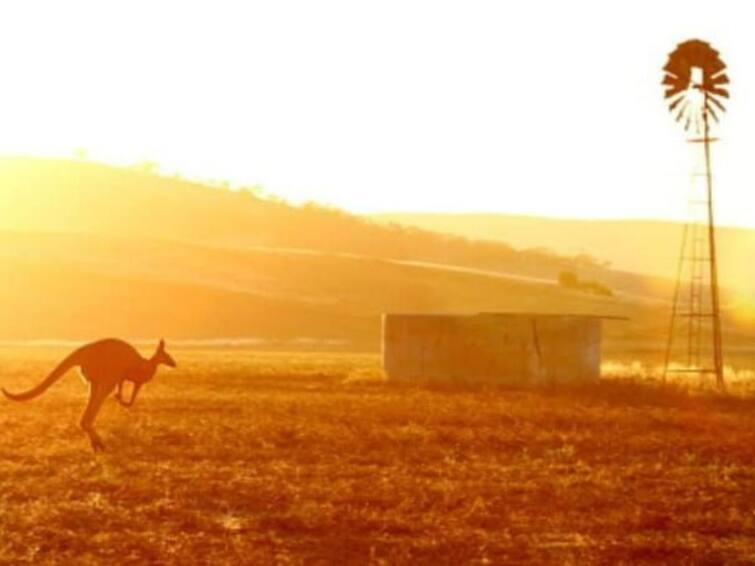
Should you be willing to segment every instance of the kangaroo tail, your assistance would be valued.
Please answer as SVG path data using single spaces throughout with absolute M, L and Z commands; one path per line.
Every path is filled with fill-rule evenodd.
M 3 388 L 2 389 L 3 394 L 9 399 L 16 401 L 27 401 L 39 396 L 47 390 L 52 385 L 57 381 L 70 369 L 78 364 L 78 350 L 70 354 L 38 385 L 27 391 L 19 393 L 12 393 Z

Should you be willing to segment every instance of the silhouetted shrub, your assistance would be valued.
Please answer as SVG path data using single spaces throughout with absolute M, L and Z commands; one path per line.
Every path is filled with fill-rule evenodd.
M 601 283 L 593 281 L 581 281 L 575 273 L 570 271 L 560 271 L 558 278 L 558 282 L 560 286 L 571 289 L 598 295 L 612 297 L 613 293 L 611 289 L 605 285 Z

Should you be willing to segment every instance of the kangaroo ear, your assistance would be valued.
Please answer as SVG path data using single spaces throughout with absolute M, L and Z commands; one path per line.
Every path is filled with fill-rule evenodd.
M 158 346 L 158 350 L 163 351 L 165 348 L 165 343 L 164 339 L 160 339 L 159 345 Z

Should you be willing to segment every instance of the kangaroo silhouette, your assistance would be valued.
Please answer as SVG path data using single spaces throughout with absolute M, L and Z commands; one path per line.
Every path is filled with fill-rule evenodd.
M 79 424 L 89 437 L 94 452 L 104 451 L 104 444 L 92 425 L 105 399 L 117 388 L 115 397 L 120 404 L 126 407 L 132 407 L 142 385 L 153 378 L 159 365 L 177 367 L 174 359 L 166 352 L 164 339 L 160 341 L 154 354 L 148 359 L 143 358 L 133 346 L 122 340 L 116 339 L 105 339 L 84 345 L 71 353 L 39 384 L 26 392 L 12 393 L 2 388 L 4 395 L 13 401 L 26 401 L 38 397 L 72 368 L 79 367 L 80 372 L 89 383 L 90 391 L 89 399 Z M 133 382 L 133 389 L 130 401 L 124 400 L 123 387 L 126 381 Z

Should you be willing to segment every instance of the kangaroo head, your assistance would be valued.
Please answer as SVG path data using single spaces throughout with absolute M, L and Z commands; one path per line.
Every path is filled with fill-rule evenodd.
M 161 339 L 155 352 L 153 356 L 153 360 L 158 364 L 162 364 L 172 368 L 175 368 L 177 364 L 171 356 L 165 349 L 165 341 Z

